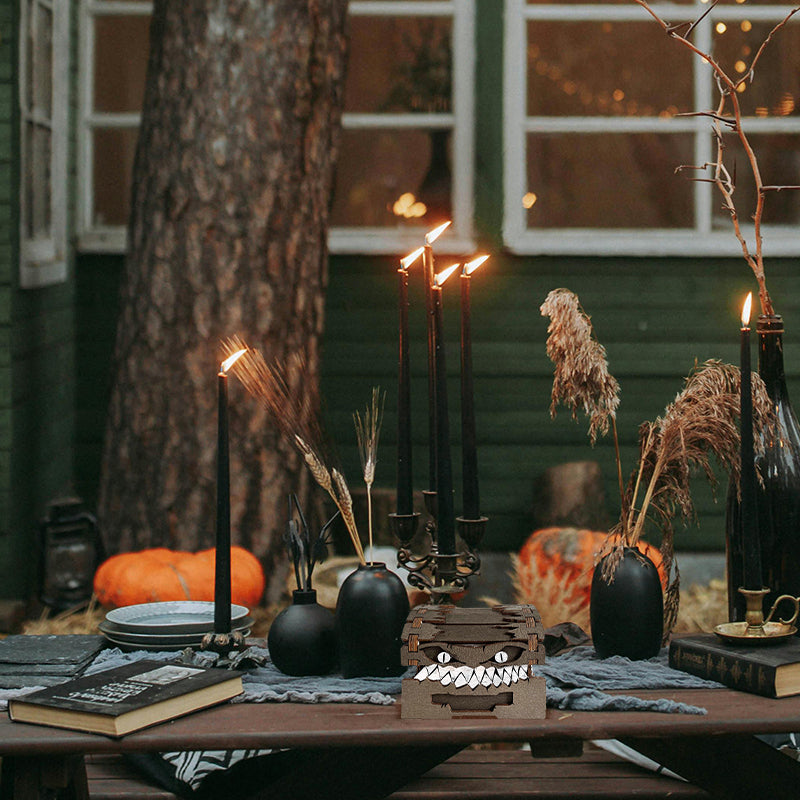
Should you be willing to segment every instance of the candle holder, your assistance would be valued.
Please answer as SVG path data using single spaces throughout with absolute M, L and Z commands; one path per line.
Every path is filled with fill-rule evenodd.
M 239 631 L 232 631 L 227 633 L 215 632 L 211 632 L 204 635 L 201 641 L 200 649 L 214 652 L 221 656 L 225 656 L 232 651 L 243 651 L 247 646 L 243 634 Z
M 398 551 L 398 565 L 408 572 L 408 582 L 416 588 L 430 593 L 433 604 L 449 603 L 453 594 L 465 592 L 468 587 L 470 577 L 480 573 L 480 559 L 475 549 L 480 545 L 488 518 L 484 517 L 474 520 L 457 518 L 459 533 L 466 547 L 466 551 L 455 553 L 440 553 L 438 549 L 436 515 L 438 505 L 436 492 L 424 491 L 423 496 L 428 518 L 425 526 L 426 542 L 423 553 L 413 554 L 410 544 L 416 535 L 420 514 L 416 513 L 408 515 L 390 514 L 389 518 L 392 529 L 400 544 Z
M 800 598 L 788 594 L 780 595 L 774 602 L 765 619 L 763 612 L 763 599 L 770 591 L 767 587 L 759 590 L 749 590 L 741 587 L 737 590 L 744 597 L 746 605 L 745 622 L 731 622 L 716 626 L 714 630 L 721 638 L 734 643 L 759 644 L 766 644 L 793 636 L 798 631 L 794 624 L 800 612 Z M 793 615 L 788 619 L 771 620 L 780 603 L 788 600 L 793 606 Z

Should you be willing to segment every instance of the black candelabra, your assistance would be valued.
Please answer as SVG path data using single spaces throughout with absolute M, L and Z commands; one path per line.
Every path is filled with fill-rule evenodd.
M 412 550 L 412 542 L 416 536 L 421 516 L 419 512 L 408 514 L 389 514 L 390 524 L 400 544 L 398 551 L 398 565 L 409 572 L 408 582 L 416 588 L 430 593 L 432 603 L 451 603 L 452 595 L 465 592 L 468 587 L 470 578 L 480 572 L 480 558 L 477 551 L 483 537 L 488 518 L 468 519 L 461 517 L 456 519 L 459 536 L 465 546 L 463 551 L 454 553 L 440 552 L 437 531 L 437 492 L 423 491 L 423 497 L 428 517 L 425 527 L 425 538 L 421 553 L 415 554 Z

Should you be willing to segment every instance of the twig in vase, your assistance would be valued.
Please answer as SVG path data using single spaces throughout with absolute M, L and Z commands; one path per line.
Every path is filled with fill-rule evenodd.
M 723 199 L 723 207 L 730 215 L 735 235 L 740 245 L 745 260 L 752 270 L 757 281 L 762 314 L 773 315 L 774 311 L 765 281 L 762 234 L 762 223 L 767 191 L 796 190 L 797 186 L 764 186 L 756 155 L 742 125 L 742 114 L 738 94 L 745 84 L 752 82 L 756 65 L 773 36 L 800 10 L 800 6 L 794 8 L 774 26 L 755 52 L 750 63 L 741 70 L 741 77 L 731 78 L 717 60 L 694 44 L 689 37 L 697 25 L 719 3 L 715 0 L 692 24 L 669 25 L 653 8 L 647 0 L 634 0 L 659 24 L 667 36 L 678 41 L 710 66 L 715 76 L 720 98 L 716 111 L 695 112 L 690 115 L 711 117 L 716 141 L 716 158 L 714 162 L 691 168 L 711 172 L 710 181 L 716 185 Z M 732 179 L 723 163 L 724 143 L 721 127 L 724 123 L 739 139 L 754 179 L 757 204 L 753 215 L 755 248 L 753 253 L 742 230 L 734 199 L 735 175 Z M 731 114 L 725 113 L 729 105 Z M 684 164 L 678 171 L 688 168 Z
M 363 418 L 359 412 L 353 414 L 364 481 L 366 486 L 367 502 L 369 556 L 372 564 L 373 544 L 373 525 L 371 492 L 374 481 L 377 461 L 377 454 L 385 397 L 378 387 L 373 387 L 370 405 L 366 407 Z

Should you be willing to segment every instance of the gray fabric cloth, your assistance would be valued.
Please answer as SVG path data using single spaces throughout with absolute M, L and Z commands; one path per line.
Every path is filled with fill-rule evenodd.
M 547 659 L 544 665 L 534 667 L 534 671 L 546 678 L 547 707 L 572 710 L 607 711 L 651 711 L 669 713 L 706 714 L 706 709 L 662 698 L 645 700 L 627 695 L 609 695 L 609 691 L 628 691 L 638 689 L 671 689 L 722 688 L 721 684 L 696 677 L 684 672 L 670 668 L 668 662 L 668 649 L 664 648 L 657 657 L 636 662 L 618 655 L 602 660 L 591 646 L 579 646 Z
M 721 687 L 718 683 L 707 681 L 668 667 L 668 652 L 665 648 L 657 657 L 644 661 L 634 661 L 621 657 L 599 659 L 591 645 L 573 648 L 548 659 L 544 665 L 535 667 L 537 673 L 545 676 L 547 684 L 547 706 L 569 710 L 644 710 L 671 713 L 705 713 L 704 709 L 665 699 L 644 700 L 626 695 L 609 695 L 609 691 L 628 691 L 636 689 L 679 689 Z M 369 703 L 387 705 L 395 702 L 395 695 L 400 694 L 402 677 L 345 679 L 338 675 L 298 677 L 283 675 L 271 663 L 243 672 L 244 693 L 231 702 Z M 141 651 L 123 652 L 115 647 L 101 652 L 85 672 L 89 674 L 143 659 L 176 660 L 182 657 L 182 653 Z M 8 698 L 32 692 L 36 687 L 16 690 L 0 690 L 0 708 L 6 707 Z M 213 666 L 217 659 L 215 653 L 193 653 L 193 663 L 203 666 Z M 268 657 L 266 649 L 252 648 L 256 652 Z M 413 667 L 406 675 L 413 675 Z

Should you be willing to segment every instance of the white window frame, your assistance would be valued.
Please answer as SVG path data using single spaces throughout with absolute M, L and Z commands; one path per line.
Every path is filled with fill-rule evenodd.
M 474 94 L 475 0 L 351 0 L 348 11 L 351 16 L 446 16 L 453 19 L 452 111 L 448 113 L 344 113 L 342 123 L 344 130 L 389 129 L 449 128 L 453 130 L 452 154 L 452 206 L 453 224 L 442 246 L 453 252 L 471 252 L 475 247 L 473 230 Z M 80 0 L 80 49 L 81 53 L 78 179 L 78 247 L 85 252 L 124 252 L 127 247 L 127 230 L 122 226 L 98 226 L 93 224 L 93 181 L 92 166 L 94 129 L 98 127 L 128 127 L 139 124 L 140 113 L 112 114 L 94 112 L 91 93 L 94 58 L 93 19 L 98 14 L 151 14 L 151 2 L 109 2 L 105 0 Z M 329 231 L 329 248 L 332 253 L 393 254 L 414 249 L 428 228 L 405 225 L 401 227 L 335 227 Z
M 503 241 L 512 253 L 531 255 L 615 255 L 648 256 L 686 255 L 701 256 L 741 256 L 741 248 L 731 229 L 726 231 L 714 226 L 713 204 L 716 187 L 706 182 L 694 182 L 687 192 L 694 192 L 694 227 L 668 229 L 528 228 L 522 199 L 527 190 L 526 134 L 531 133 L 694 133 L 694 163 L 702 164 L 713 160 L 713 143 L 708 120 L 702 117 L 607 117 L 527 116 L 527 22 L 534 20 L 652 22 L 654 37 L 664 35 L 649 15 L 637 4 L 623 5 L 529 5 L 523 0 L 505 0 L 504 107 L 504 198 Z M 713 22 L 780 21 L 793 6 L 748 6 L 736 5 L 717 5 L 692 37 L 696 44 L 706 52 L 710 51 Z M 800 255 L 800 231 L 796 225 L 761 226 L 769 256 Z M 704 111 L 716 106 L 715 91 L 708 66 L 692 55 L 695 109 Z M 762 118 L 748 117 L 744 122 L 746 133 L 800 133 L 800 117 Z M 653 3 L 653 9 L 672 22 L 695 18 L 709 7 L 698 0 L 691 4 Z M 749 242 L 753 242 L 752 225 L 741 226 Z
M 23 0 L 20 5 L 19 55 L 20 165 L 20 287 L 26 289 L 33 289 L 64 282 L 68 272 L 67 238 L 67 201 L 69 117 L 70 7 L 68 0 Z M 29 236 L 27 213 L 29 203 L 27 182 L 25 178 L 28 167 L 28 153 L 31 144 L 27 139 L 27 125 L 29 121 L 50 128 L 51 142 L 49 187 L 32 186 L 32 191 L 45 190 L 50 196 L 49 227 L 44 235 Z M 35 25 L 36 15 L 31 15 L 30 9 L 39 6 L 50 11 L 52 24 L 52 48 L 50 52 L 51 84 L 50 114 L 43 109 L 28 105 L 28 60 L 36 56 L 29 51 L 28 33 L 31 25 Z M 36 29 L 31 32 L 35 40 Z M 34 64 L 32 74 L 37 70 Z
M 77 167 L 78 171 L 77 184 L 78 189 L 77 216 L 78 250 L 86 252 L 124 253 L 127 249 L 127 226 L 97 225 L 93 221 L 94 201 L 94 135 L 97 128 L 138 128 L 141 120 L 141 112 L 118 113 L 100 112 L 95 111 L 93 94 L 95 53 L 94 19 L 98 16 L 151 16 L 153 3 L 134 0 L 126 2 L 110 2 L 106 0 L 80 0 L 79 15 L 79 110 Z

